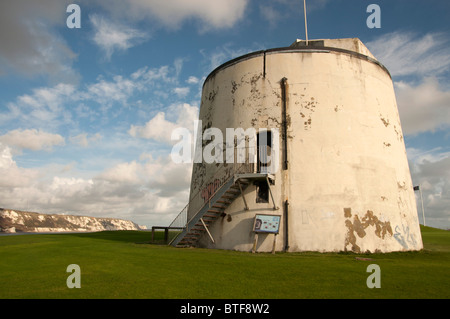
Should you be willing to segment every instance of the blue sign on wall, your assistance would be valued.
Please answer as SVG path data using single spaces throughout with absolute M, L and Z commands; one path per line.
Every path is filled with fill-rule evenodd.
M 254 225 L 253 230 L 254 232 L 267 233 L 274 233 L 278 235 L 281 216 L 279 215 L 257 214 L 255 217 Z

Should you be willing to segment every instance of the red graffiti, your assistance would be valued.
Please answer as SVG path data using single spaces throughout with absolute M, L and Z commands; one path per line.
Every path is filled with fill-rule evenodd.
M 221 183 L 219 179 L 215 179 L 213 182 L 209 183 L 202 189 L 201 196 L 204 200 L 204 202 L 207 202 L 212 196 L 219 188 L 221 185 Z

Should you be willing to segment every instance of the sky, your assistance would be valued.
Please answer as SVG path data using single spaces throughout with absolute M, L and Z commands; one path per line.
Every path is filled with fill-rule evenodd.
M 0 207 L 46 213 L 58 213 L 127 219 L 144 226 L 168 225 L 188 202 L 192 164 L 175 164 L 169 156 L 172 148 L 171 131 L 177 127 L 193 128 L 193 122 L 198 116 L 203 81 L 214 68 L 231 59 L 253 51 L 288 46 L 296 40 L 305 38 L 303 1 L 299 0 L 65 0 L 2 0 L 0 4 Z M 308 39 L 337 38 L 359 38 L 390 72 L 393 80 L 413 184 L 421 187 L 427 226 L 450 229 L 450 23 L 450 2 L 446 0 L 307 0 Z M 369 28 L 366 22 L 372 11 L 366 12 L 371 3 L 380 7 L 380 28 Z M 66 12 L 69 4 L 78 4 L 81 11 L 79 28 L 69 28 L 67 21 L 73 11 Z M 420 194 L 416 192 L 419 221 L 423 224 Z

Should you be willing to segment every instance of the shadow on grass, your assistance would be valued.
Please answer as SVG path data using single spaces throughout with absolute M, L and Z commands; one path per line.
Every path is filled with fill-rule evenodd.
M 156 231 L 154 236 L 154 240 L 152 242 L 152 232 L 148 231 L 118 230 L 120 231 L 104 231 L 98 232 L 80 233 L 64 234 L 67 236 L 71 236 L 76 237 L 102 240 L 117 241 L 125 243 L 145 244 L 158 245 L 168 245 L 164 240 L 164 231 Z M 169 232 L 169 242 L 179 233 L 177 232 Z
M 132 243 L 148 241 L 149 243 L 151 240 L 151 231 L 140 231 L 122 230 L 119 231 L 106 231 L 94 232 L 82 233 L 64 234 L 67 236 L 102 240 L 117 241 L 127 243 Z

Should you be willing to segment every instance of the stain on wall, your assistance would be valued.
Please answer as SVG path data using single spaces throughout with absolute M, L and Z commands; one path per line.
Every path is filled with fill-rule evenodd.
M 389 119 L 387 119 L 383 118 L 381 114 L 380 115 L 380 119 L 386 128 L 387 127 L 389 126 Z
M 352 213 L 351 208 L 344 208 L 344 217 L 346 218 L 345 223 L 347 230 L 344 247 L 346 252 L 350 244 L 351 246 L 350 250 L 357 253 L 362 253 L 361 248 L 357 244 L 357 235 L 359 238 L 363 238 L 367 235 L 366 231 L 369 226 L 374 226 L 374 234 L 381 239 L 385 239 L 386 235 L 393 236 L 393 232 L 389 221 L 385 222 L 380 221 L 378 217 L 374 215 L 374 214 L 371 210 L 367 210 L 366 214 L 360 219 L 358 215 L 354 213 L 352 221 Z
M 215 180 L 209 183 L 202 189 L 201 196 L 203 198 L 204 202 L 207 202 L 211 197 L 220 187 L 222 183 L 221 182 L 219 179 L 215 179 Z
M 413 233 L 412 235 L 410 232 L 409 226 L 407 226 L 401 225 L 401 229 L 398 225 L 395 228 L 395 232 L 394 237 L 402 246 L 404 249 L 408 249 L 410 245 L 413 247 L 417 247 L 417 242 L 415 237 Z
M 312 115 L 315 111 L 315 107 L 316 107 L 318 103 L 313 96 L 312 98 L 311 96 L 310 100 L 303 99 L 300 105 L 300 115 L 303 121 L 304 127 L 305 130 L 309 130 L 311 129 L 312 119 Z M 296 100 L 295 104 L 299 104 L 301 102 L 297 101 Z

